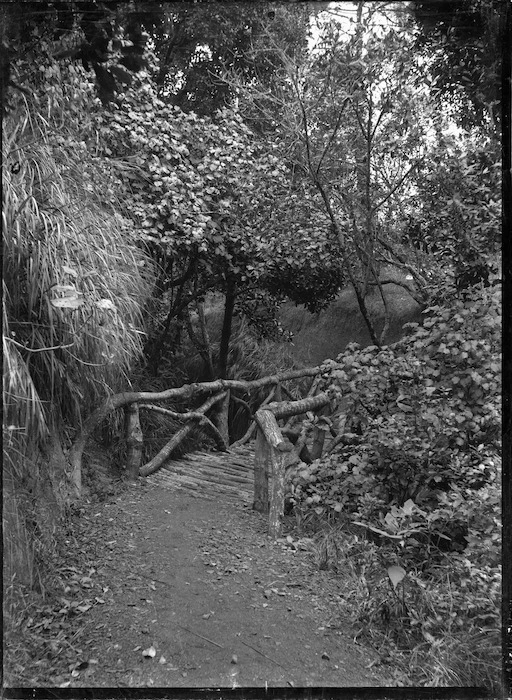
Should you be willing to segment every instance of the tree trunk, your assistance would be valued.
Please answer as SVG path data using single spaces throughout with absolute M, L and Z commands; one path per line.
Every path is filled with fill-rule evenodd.
M 229 413 L 230 395 L 230 391 L 228 390 L 224 399 L 219 404 L 215 413 L 213 422 L 225 442 L 229 445 Z
M 222 379 L 227 378 L 229 345 L 232 331 L 232 323 L 236 298 L 236 287 L 233 281 L 228 278 L 227 281 L 225 300 L 224 314 L 218 364 L 218 376 Z
M 204 359 L 208 378 L 212 380 L 215 378 L 215 373 L 214 369 L 212 352 L 210 339 L 208 333 L 204 311 L 204 304 L 198 301 L 196 305 L 198 314 L 199 324 L 203 341 L 205 350 Z

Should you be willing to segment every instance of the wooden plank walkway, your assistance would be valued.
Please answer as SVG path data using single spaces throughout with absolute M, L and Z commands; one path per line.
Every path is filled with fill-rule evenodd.
M 177 460 L 170 460 L 156 473 L 147 477 L 149 483 L 168 489 L 183 489 L 195 496 L 205 498 L 209 500 L 235 500 L 239 502 L 252 503 L 254 498 L 254 445 L 243 445 L 225 452 L 193 452 Z

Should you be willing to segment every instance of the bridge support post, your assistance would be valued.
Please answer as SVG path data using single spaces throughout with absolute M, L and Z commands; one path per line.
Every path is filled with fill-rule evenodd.
M 285 479 L 285 453 L 291 451 L 292 445 L 284 440 L 272 410 L 260 409 L 255 416 L 258 426 L 255 454 L 255 493 L 254 508 L 264 513 L 269 513 L 269 535 L 276 540 L 281 534 L 284 511 Z M 270 476 L 270 489 L 268 482 Z
M 125 419 L 125 429 L 127 448 L 126 467 L 128 475 L 130 479 L 136 479 L 139 474 L 139 470 L 142 464 L 143 438 L 142 430 L 140 424 L 138 403 L 135 402 L 124 407 Z
M 269 510 L 268 473 L 268 466 L 270 461 L 269 446 L 262 431 L 258 426 L 255 445 L 254 480 L 254 498 L 253 507 L 256 511 L 267 514 Z

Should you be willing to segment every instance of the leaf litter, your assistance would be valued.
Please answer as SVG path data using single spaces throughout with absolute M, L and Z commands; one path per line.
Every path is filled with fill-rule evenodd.
M 140 545 L 132 550 L 123 545 L 127 535 L 139 532 L 151 514 L 142 509 L 130 513 L 121 507 L 122 502 L 139 505 L 151 486 L 137 484 L 131 492 L 115 496 L 113 503 L 85 505 L 80 516 L 71 523 L 73 533 L 55 565 L 55 588 L 47 594 L 47 602 L 32 610 L 25 627 L 29 661 L 15 669 L 16 680 L 12 685 L 52 685 L 62 687 L 89 685 L 112 685 L 115 676 L 122 685 L 167 685 L 192 683 L 192 674 L 200 674 L 201 664 L 184 660 L 177 651 L 162 644 L 158 615 L 148 624 L 142 624 L 146 616 L 133 600 L 155 605 L 144 594 L 148 589 L 161 596 L 173 582 L 152 574 L 161 573 L 157 565 L 148 576 L 149 562 L 141 559 Z M 220 638 L 176 621 L 174 627 L 206 644 L 221 656 L 228 647 L 239 643 L 257 655 L 249 657 L 233 648 L 226 660 L 234 659 L 240 674 L 258 658 L 271 667 L 290 673 L 288 661 L 296 665 L 297 650 L 281 646 L 296 642 L 284 629 L 285 640 L 280 639 L 273 622 L 275 614 L 289 616 L 289 624 L 304 624 L 308 642 L 314 639 L 307 618 L 316 609 L 315 615 L 329 616 L 333 601 L 323 573 L 312 570 L 307 554 L 307 544 L 295 539 L 273 544 L 267 539 L 260 515 L 241 508 L 233 514 L 228 526 L 189 527 L 201 541 L 194 556 L 206 577 L 203 583 L 242 599 L 245 608 L 273 617 L 263 619 L 261 628 L 251 632 L 260 643 L 256 646 L 242 639 L 239 630 L 232 630 L 232 640 L 226 644 L 226 633 Z M 197 612 L 197 620 L 215 631 L 226 616 L 225 611 L 204 609 Z M 159 525 L 152 527 L 152 548 L 157 551 Z M 140 635 L 156 635 L 150 646 L 136 637 Z M 140 659 L 154 663 L 139 668 L 135 659 L 138 653 Z M 298 685 L 295 678 L 287 677 L 283 684 Z M 285 653 L 282 664 L 276 651 L 276 645 Z M 181 672 L 162 682 L 162 674 Z M 171 510 L 166 508 L 165 517 L 172 526 Z M 168 556 L 167 548 L 160 550 L 160 558 Z M 198 582 L 191 579 L 183 582 L 187 587 Z M 216 664 L 202 653 L 204 663 Z M 328 651 L 320 648 L 316 653 L 318 658 Z M 200 603 L 191 590 L 191 601 Z M 100 607 L 104 610 L 100 617 L 96 613 Z M 309 662 L 314 670 L 314 655 Z M 282 600 L 285 608 L 276 607 Z

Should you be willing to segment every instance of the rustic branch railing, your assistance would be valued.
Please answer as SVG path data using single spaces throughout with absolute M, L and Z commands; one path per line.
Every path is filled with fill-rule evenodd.
M 229 392 L 233 390 L 248 392 L 267 386 L 272 388 L 254 415 L 246 434 L 230 446 L 234 448 L 245 443 L 256 433 L 254 484 L 254 508 L 269 516 L 269 534 L 275 538 L 280 536 L 284 511 L 285 471 L 287 466 L 302 459 L 310 461 L 310 456 L 306 442 L 308 428 L 291 425 L 301 415 L 307 414 L 312 420 L 312 412 L 321 411 L 331 403 L 327 393 L 317 394 L 323 368 L 319 366 L 284 372 L 252 381 L 224 380 L 191 384 L 161 392 L 128 392 L 111 396 L 85 420 L 82 429 L 69 451 L 68 459 L 77 498 L 81 490 L 81 466 L 83 450 L 88 439 L 105 418 L 116 409 L 123 408 L 125 413 L 125 431 L 127 446 L 127 470 L 130 477 L 147 476 L 157 471 L 172 454 L 187 435 L 200 426 L 212 435 L 219 450 L 225 451 L 229 448 L 225 438 Z M 178 430 L 156 456 L 143 466 L 143 440 L 139 410 L 154 411 L 186 423 Z M 312 376 L 312 383 L 305 399 L 281 401 L 283 394 L 292 397 L 282 382 Z M 180 413 L 152 403 L 173 400 L 189 400 L 202 395 L 209 396 L 200 407 L 192 411 Z M 313 440 L 312 454 L 322 448 L 324 427 L 316 428 Z M 215 424 L 205 414 L 217 403 L 222 407 L 217 413 Z M 286 424 L 280 427 L 277 420 L 287 420 Z
M 281 533 L 284 513 L 285 475 L 286 454 L 293 450 L 292 444 L 284 438 L 283 434 L 277 422 L 278 418 L 287 418 L 323 408 L 331 402 L 328 394 L 322 393 L 299 401 L 275 402 L 262 407 L 256 412 L 255 416 L 258 426 L 255 451 L 254 494 L 254 509 L 269 515 L 269 535 L 275 539 L 279 537 Z
M 189 418 L 190 422 L 186 423 L 181 429 L 177 431 L 169 441 L 152 460 L 140 468 L 139 472 L 141 476 L 147 476 L 157 471 L 171 455 L 187 435 L 191 433 L 198 421 L 203 423 L 209 427 L 210 431 L 214 434 L 218 447 L 223 451 L 227 451 L 227 445 L 221 434 L 204 414 L 214 405 L 225 398 L 227 392 L 222 392 L 207 400 L 204 404 L 193 413 L 177 414 L 180 418 Z
M 77 498 L 81 497 L 82 465 L 82 456 L 87 441 L 100 424 L 115 410 L 129 406 L 136 403 L 152 401 L 189 400 L 201 395 L 216 395 L 219 400 L 224 397 L 224 392 L 231 390 L 251 391 L 267 386 L 278 386 L 281 382 L 310 376 L 314 377 L 322 371 L 321 366 L 291 370 L 274 375 L 251 381 L 229 380 L 221 379 L 211 382 L 204 382 L 185 385 L 179 388 L 173 388 L 160 392 L 126 392 L 114 395 L 108 398 L 85 420 L 79 433 L 69 450 L 68 459 L 70 470 L 70 477 Z M 131 435 L 132 458 L 136 461 L 138 439 L 135 432 L 137 409 L 132 414 L 128 412 L 126 420 L 129 426 L 128 430 Z M 179 442 L 175 438 L 163 449 L 168 451 L 169 445 L 173 448 L 192 430 L 193 425 L 187 425 L 181 429 Z M 153 460 L 140 469 L 146 469 L 150 463 L 152 468 L 158 469 Z M 134 467 L 133 463 L 130 468 L 133 474 Z

